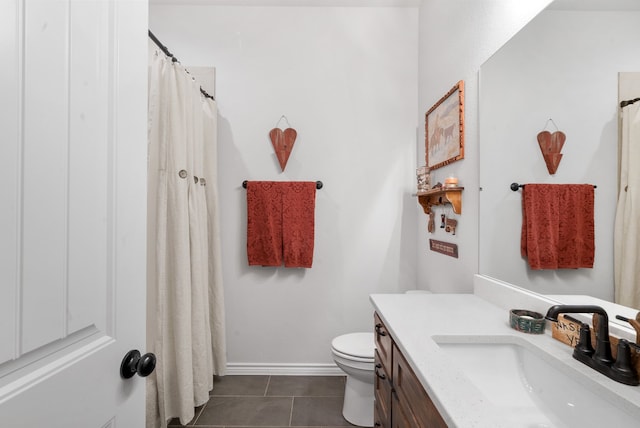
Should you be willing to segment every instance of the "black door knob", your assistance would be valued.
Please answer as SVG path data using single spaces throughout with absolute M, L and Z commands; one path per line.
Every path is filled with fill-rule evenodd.
M 132 377 L 137 373 L 140 377 L 145 377 L 151 374 L 155 368 L 156 364 L 156 356 L 152 353 L 147 353 L 142 356 L 138 350 L 130 350 L 125 356 L 122 361 L 120 369 L 120 374 L 123 379 L 128 379 Z

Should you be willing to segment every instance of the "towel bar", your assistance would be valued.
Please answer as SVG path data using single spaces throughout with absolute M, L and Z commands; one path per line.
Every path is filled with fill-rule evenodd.
M 316 181 L 316 189 L 322 189 L 323 187 L 323 185 L 322 181 Z M 246 189 L 247 187 L 247 180 L 246 180 L 242 182 L 242 187 Z
M 519 184 L 514 182 L 510 185 L 510 189 L 515 192 L 516 190 L 517 192 L 520 188 L 524 188 L 525 186 L 525 184 Z M 593 185 L 594 189 L 597 188 L 597 185 Z

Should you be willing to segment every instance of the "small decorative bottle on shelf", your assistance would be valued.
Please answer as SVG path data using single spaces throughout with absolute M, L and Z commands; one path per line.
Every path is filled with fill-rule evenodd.
M 426 166 L 422 166 L 416 169 L 417 187 L 417 191 L 420 192 L 428 191 L 430 188 L 430 169 Z

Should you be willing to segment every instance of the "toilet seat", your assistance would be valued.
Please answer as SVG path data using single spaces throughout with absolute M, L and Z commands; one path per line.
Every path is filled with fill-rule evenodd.
M 375 347 L 374 336 L 372 332 L 367 332 L 365 333 L 351 333 L 339 336 L 332 340 L 332 350 L 338 355 L 344 358 L 365 362 L 373 361 L 374 357 Z

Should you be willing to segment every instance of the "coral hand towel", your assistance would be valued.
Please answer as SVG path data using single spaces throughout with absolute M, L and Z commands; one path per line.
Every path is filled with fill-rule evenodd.
M 283 191 L 282 207 L 283 211 L 283 242 L 284 262 L 286 267 L 299 267 L 308 268 L 312 267 L 314 246 L 315 208 L 316 182 L 286 182 L 282 183 Z
M 276 266 L 282 266 L 282 200 L 279 182 L 267 181 L 248 181 L 246 190 L 247 204 L 247 252 L 249 265 Z
M 592 185 L 527 184 L 523 189 L 523 219 L 521 235 L 521 255 L 528 259 L 530 269 L 593 268 L 595 250 L 594 227 L 594 189 Z
M 276 266 L 281 266 L 284 260 L 285 267 L 301 267 L 308 268 L 312 267 L 314 244 L 315 205 L 316 182 L 274 182 L 270 181 L 254 182 L 249 181 L 247 185 L 247 252 L 249 265 Z

